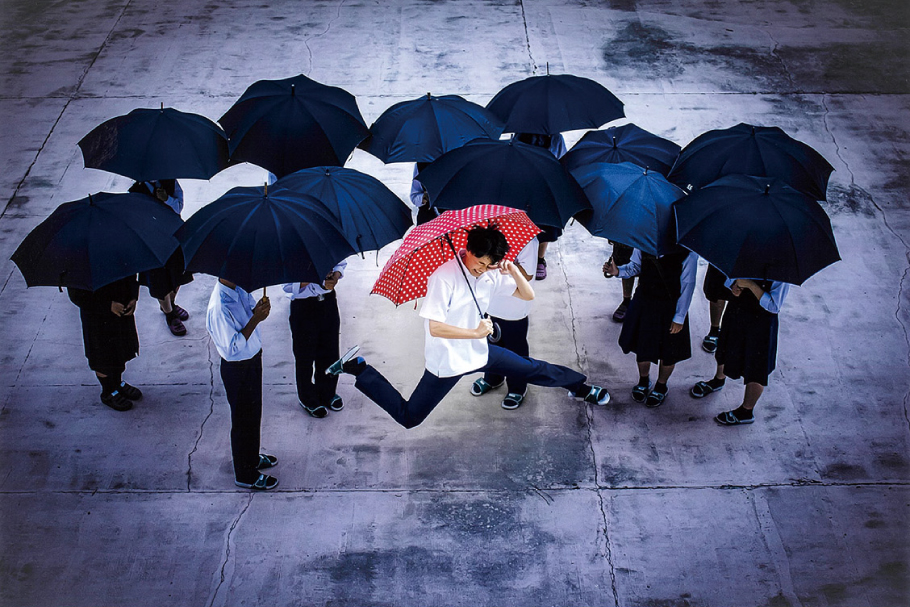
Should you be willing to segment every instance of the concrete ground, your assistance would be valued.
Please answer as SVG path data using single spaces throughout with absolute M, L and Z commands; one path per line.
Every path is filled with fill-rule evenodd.
M 904 0 L 602 0 L 375 1 L 291 2 L 168 0 L 3 0 L 0 6 L 0 194 L 0 328 L 0 605 L 521 605 L 901 606 L 910 603 L 910 416 L 910 263 L 910 135 L 910 5 Z M 550 71 L 595 78 L 625 101 L 628 120 L 684 145 L 705 130 L 746 122 L 780 127 L 819 150 L 834 166 L 826 205 L 844 259 L 793 290 L 782 315 L 778 364 L 751 427 L 719 428 L 710 418 L 740 403 L 740 382 L 700 402 L 687 396 L 689 386 L 713 373 L 713 359 L 698 348 L 708 324 L 706 303 L 697 292 L 690 312 L 694 356 L 677 368 L 665 406 L 649 411 L 629 398 L 636 365 L 615 345 L 620 327 L 609 319 L 620 298 L 618 281 L 606 282 L 598 270 L 610 247 L 574 224 L 550 251 L 550 276 L 540 284 L 530 329 L 533 355 L 578 367 L 613 391 L 613 402 L 605 408 L 579 405 L 557 390 L 532 388 L 527 404 L 512 413 L 499 408 L 499 394 L 473 399 L 464 379 L 422 426 L 406 432 L 342 379 L 345 410 L 316 421 L 296 405 L 286 301 L 274 295 L 272 316 L 265 322 L 263 449 L 280 457 L 278 491 L 256 495 L 232 485 L 227 411 L 215 353 L 204 328 L 204 310 L 214 279 L 200 274 L 178 299 L 192 313 L 186 338 L 173 338 L 145 291 L 137 313 L 142 351 L 124 376 L 146 392 L 132 412 L 117 413 L 99 404 L 97 386 L 83 356 L 77 309 L 55 288 L 27 288 L 9 256 L 27 233 L 58 205 L 96 191 L 125 191 L 129 180 L 84 167 L 76 142 L 99 122 L 137 107 L 173 106 L 217 119 L 252 81 L 303 74 L 354 93 L 368 125 L 391 104 L 427 93 L 456 93 L 483 104 L 509 82 Z M 352 262 L 339 287 L 343 346 L 355 343 L 406 392 L 414 386 L 422 367 L 422 324 L 411 305 L 398 308 L 368 292 L 392 247 Z M 189 214 L 233 186 L 260 184 L 264 171 L 243 165 L 205 181 L 185 181 Z M 405 199 L 412 166 L 388 165 L 357 150 L 347 165 L 375 175 Z

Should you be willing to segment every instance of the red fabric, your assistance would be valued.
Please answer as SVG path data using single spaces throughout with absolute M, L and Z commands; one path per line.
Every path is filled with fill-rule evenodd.
M 475 226 L 493 224 L 503 233 L 510 247 L 505 259 L 513 261 L 520 252 L 540 230 L 527 216 L 524 211 L 497 205 L 478 205 L 464 209 L 445 212 L 433 220 L 415 227 L 405 237 L 402 243 L 384 267 L 370 293 L 379 294 L 389 299 L 397 305 L 426 296 L 428 277 L 441 265 L 455 256 L 445 237 L 449 236 L 456 251 L 466 247 L 468 230 Z

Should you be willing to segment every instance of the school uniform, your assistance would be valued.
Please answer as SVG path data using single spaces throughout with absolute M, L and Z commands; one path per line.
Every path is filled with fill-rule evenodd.
M 437 210 L 424 201 L 424 197 L 426 190 L 422 183 L 416 179 L 419 172 L 425 168 L 429 163 L 427 162 L 415 163 L 409 197 L 412 204 L 417 210 L 417 214 L 415 220 L 415 225 L 421 225 L 436 218 L 438 214 Z
M 248 339 L 240 332 L 251 320 L 256 302 L 253 297 L 239 286 L 232 289 L 217 281 L 210 297 L 207 310 L 206 327 L 221 358 L 220 373 L 231 412 L 231 446 L 235 480 L 242 483 L 254 483 L 259 476 L 258 472 L 262 405 L 262 344 L 259 326 L 255 328 Z
M 528 331 L 529 327 L 529 314 L 532 302 L 515 297 L 510 294 L 503 296 L 496 296 L 491 299 L 488 310 L 490 317 L 500 328 L 501 336 L 496 345 L 524 357 L 529 357 Z M 527 388 L 527 381 L 514 377 L 508 377 L 489 371 L 484 376 L 484 381 L 493 386 L 499 385 L 505 378 L 508 392 L 524 395 Z M 535 236 L 519 253 L 515 262 L 528 272 L 536 267 L 538 242 Z M 531 278 L 532 282 L 534 278 L 533 272 Z
M 427 294 L 421 306 L 420 314 L 425 320 L 425 368 L 423 376 L 409 399 L 405 399 L 375 368 L 369 365 L 356 375 L 355 387 L 385 410 L 402 426 L 410 428 L 420 424 L 465 374 L 489 371 L 536 385 L 567 388 L 575 393 L 584 389 L 585 375 L 568 368 L 521 356 L 498 346 L 488 344 L 487 339 L 447 339 L 431 336 L 429 326 L 431 320 L 466 329 L 476 329 L 481 317 L 474 302 L 475 296 L 482 312 L 486 312 L 493 297 L 510 295 L 517 289 L 512 277 L 493 270 L 475 278 L 457 256 L 439 267 L 429 278 Z
M 67 288 L 68 298 L 79 307 L 85 355 L 92 370 L 109 377 L 115 377 L 118 386 L 121 375 L 125 368 L 125 363 L 137 356 L 139 351 L 139 342 L 134 315 L 118 316 L 111 311 L 111 303 L 116 302 L 125 305 L 139 297 L 139 285 L 135 275 L 118 280 L 93 292 L 75 288 Z
M 139 280 L 140 284 L 147 287 L 151 296 L 157 299 L 164 299 L 170 293 L 175 291 L 181 286 L 193 281 L 193 275 L 185 270 L 185 263 L 182 248 L 178 247 L 165 263 L 163 267 L 150 270 L 139 274 Z M 162 183 L 157 181 L 145 182 L 136 182 L 129 188 L 128 192 L 146 194 L 157 204 L 164 204 L 180 216 L 184 206 L 184 198 L 183 191 L 179 183 L 174 180 L 173 193 L 169 193 L 168 199 L 162 203 L 154 194 L 155 190 Z
M 727 277 L 713 265 L 709 264 L 703 282 L 703 292 L 706 299 L 711 302 L 724 301 L 729 301 L 735 298 L 725 284 Z
M 755 281 L 765 292 L 759 300 L 749 289 L 743 289 L 740 295 L 731 297 L 726 309 L 715 356 L 717 363 L 724 365 L 724 374 L 734 379 L 743 378 L 744 383 L 754 382 L 766 386 L 770 374 L 776 367 L 778 328 L 778 314 L 790 289 L 790 284 L 774 281 Z M 724 285 L 729 289 L 735 280 L 727 279 Z
M 696 254 L 685 251 L 670 253 L 659 258 L 643 254 L 636 248 L 629 263 L 619 267 L 619 278 L 639 277 L 639 283 L 628 308 L 619 338 L 619 344 L 624 353 L 635 352 L 637 362 L 663 363 L 669 366 L 691 357 L 690 333 L 687 314 L 694 290 L 697 259 Z M 674 334 L 669 333 L 673 322 L 682 325 L 682 330 Z
M 301 403 L 312 410 L 320 406 L 329 406 L 335 394 L 338 376 L 324 373 L 330 364 L 339 358 L 339 344 L 340 318 L 335 291 L 323 289 L 318 283 L 308 283 L 302 290 L 299 282 L 283 284 L 283 290 L 291 300 L 289 319 L 295 363 L 297 394 Z M 343 273 L 347 263 L 343 260 L 331 270 Z

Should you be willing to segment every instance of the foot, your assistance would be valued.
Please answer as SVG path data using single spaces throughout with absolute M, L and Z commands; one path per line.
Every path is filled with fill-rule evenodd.
M 587 392 L 581 392 L 577 393 L 569 389 L 569 396 L 576 398 L 582 398 L 585 402 L 598 405 L 603 406 L 609 403 L 611 397 L 606 389 L 595 385 L 591 385 L 586 387 Z
M 344 407 L 344 403 L 342 398 L 337 394 L 335 394 L 330 402 L 329 407 L 332 411 L 341 411 Z
M 536 280 L 544 280 L 547 276 L 547 264 L 545 258 L 540 258 L 539 257 L 535 275 Z
M 142 398 L 142 394 L 141 390 L 125 382 L 121 382 L 120 386 L 118 390 L 123 396 L 129 400 L 134 401 L 140 400 Z
M 259 460 L 258 465 L 255 467 L 259 470 L 268 469 L 276 466 L 278 462 L 278 458 L 272 455 L 264 454 L 259 454 Z
M 260 474 L 256 480 L 251 483 L 245 483 L 235 479 L 235 484 L 239 487 L 246 488 L 259 491 L 270 490 L 278 486 L 278 479 L 268 475 Z
M 691 388 L 690 393 L 694 398 L 702 398 L 707 395 L 721 390 L 723 389 L 725 383 L 725 379 L 717 379 L 715 378 L 708 381 L 699 381 Z
M 182 321 L 187 321 L 189 318 L 189 313 L 185 309 L 178 305 L 174 303 L 172 306 L 173 313 Z
M 118 391 L 114 391 L 113 393 L 107 394 L 102 393 L 100 398 L 103 404 L 117 411 L 126 411 L 132 408 L 132 402 L 129 400 L 122 394 Z
M 667 395 L 667 391 L 668 389 L 666 384 L 662 384 L 658 382 L 648 396 L 645 402 L 645 406 L 651 408 L 655 408 L 662 405 Z
M 349 362 L 357 353 L 360 348 L 358 344 L 352 347 L 336 361 L 327 368 L 325 373 L 329 375 L 339 375 L 343 372 L 349 372 L 344 369 L 345 364 Z
M 719 425 L 741 425 L 754 423 L 754 417 L 751 411 L 749 411 L 747 416 L 744 409 L 742 414 L 739 409 L 718 414 L 714 419 Z
M 711 354 L 715 353 L 717 349 L 719 337 L 709 334 L 703 338 L 702 345 L 703 350 Z
M 513 393 L 511 392 L 506 395 L 501 404 L 501 408 L 508 410 L 513 410 L 519 408 L 523 402 L 525 394 Z
M 479 378 L 473 382 L 470 391 L 473 396 L 478 397 L 483 395 L 496 388 L 502 386 L 503 381 L 496 385 L 492 385 L 483 378 Z
M 328 412 L 327 408 L 321 405 L 318 405 L 314 407 L 310 407 L 304 404 L 300 401 L 298 401 L 301 407 L 311 416 L 315 418 L 323 418 L 327 416 Z
M 171 333 L 175 336 L 183 336 L 187 334 L 187 329 L 175 312 L 166 315 L 166 322 Z
M 632 388 L 632 397 L 635 402 L 644 402 L 647 397 L 651 387 L 651 383 L 649 379 L 645 378 Z
M 628 307 L 630 300 L 628 299 L 623 299 L 622 303 L 617 307 L 612 316 L 612 319 L 616 322 L 623 322 L 627 312 Z

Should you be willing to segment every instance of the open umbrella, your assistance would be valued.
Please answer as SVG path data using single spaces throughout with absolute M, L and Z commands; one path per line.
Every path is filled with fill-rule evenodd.
M 163 106 L 159 109 L 136 109 L 125 115 L 113 118 L 96 127 L 79 142 L 86 167 L 104 170 L 132 178 L 137 181 L 184 178 L 209 179 L 228 165 L 228 147 L 226 135 L 218 125 L 201 115 L 183 112 Z
M 455 256 L 456 252 L 466 246 L 468 231 L 475 226 L 495 225 L 505 236 L 510 248 L 504 259 L 513 261 L 520 251 L 540 231 L 522 211 L 497 205 L 478 205 L 466 209 L 446 212 L 426 223 L 417 226 L 407 234 L 402 243 L 383 268 L 371 291 L 387 298 L 397 305 L 425 296 L 429 277 L 438 267 Z
M 183 248 L 187 269 L 194 272 L 202 272 L 230 280 L 248 291 L 270 285 L 292 282 L 321 282 L 337 263 L 355 252 L 342 233 L 341 228 L 332 216 L 315 201 L 300 201 L 308 196 L 285 190 L 274 194 L 261 187 L 236 187 L 195 213 L 176 234 Z
M 680 151 L 680 146 L 630 123 L 625 125 L 586 133 L 560 161 L 571 171 L 580 167 L 598 162 L 616 163 L 629 162 L 667 176 Z
M 504 123 L 504 132 L 520 133 L 554 134 L 570 130 L 586 128 L 597 128 L 606 123 L 624 116 L 623 103 L 605 87 L 593 80 L 566 74 L 552 75 L 548 74 L 544 76 L 534 76 L 510 84 L 497 93 L 487 105 L 488 109 Z
M 10 258 L 22 272 L 28 286 L 45 286 L 70 287 L 92 291 L 133 274 L 163 266 L 179 245 L 173 234 L 183 222 L 171 209 L 140 194 L 102 192 L 79 200 L 62 204 L 46 219 L 29 233 Z
M 594 210 L 580 212 L 575 218 L 593 235 L 619 242 L 656 256 L 664 255 L 676 248 L 675 233 L 671 228 L 673 216 L 673 203 L 685 196 L 684 191 L 667 181 L 663 175 L 627 162 L 616 164 L 600 162 L 576 169 L 573 174 L 585 191 Z
M 271 191 L 273 196 L 285 189 L 316 199 L 337 220 L 350 244 L 359 252 L 378 250 L 387 244 L 402 237 L 412 224 L 410 209 L 380 181 L 373 177 L 355 170 L 341 167 L 316 167 L 295 172 L 278 180 Z
M 231 162 L 253 162 L 280 177 L 301 169 L 326 165 L 342 166 L 355 147 L 370 134 L 358 108 L 354 96 L 340 88 L 321 84 L 301 75 L 281 80 L 261 80 L 250 86 L 239 99 L 219 120 L 229 137 Z
M 779 281 L 799 285 L 819 270 L 840 259 L 829 219 L 820 205 L 810 196 L 794 189 L 780 180 L 745 175 L 728 175 L 700 189 L 674 205 L 679 243 L 703 257 L 729 277 Z
M 833 167 L 813 148 L 791 137 L 778 127 L 762 127 L 742 123 L 727 129 L 714 130 L 704 133 L 684 147 L 667 177 L 670 181 L 689 191 L 702 187 L 725 175 L 739 174 L 775 178 L 810 196 L 815 200 L 825 200 L 828 180 Z
M 440 157 L 418 174 L 417 178 L 428 190 L 431 207 L 448 210 L 468 208 L 481 202 L 501 205 L 526 211 L 535 224 L 562 228 L 576 212 L 590 207 L 582 189 L 560 163 L 545 149 L 515 141 L 475 140 Z
M 364 149 L 386 163 L 395 162 L 430 162 L 447 152 L 477 138 L 498 139 L 503 130 L 502 122 L 482 106 L 468 101 L 457 95 L 433 96 L 427 92 L 427 95 L 414 100 L 397 103 L 383 112 L 370 128 L 371 137 L 360 144 Z

